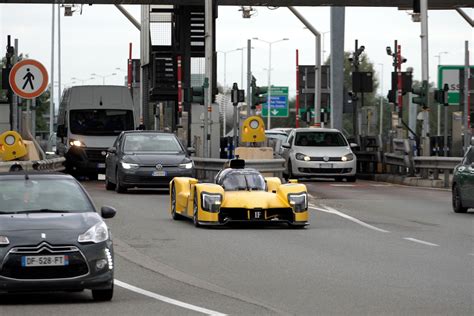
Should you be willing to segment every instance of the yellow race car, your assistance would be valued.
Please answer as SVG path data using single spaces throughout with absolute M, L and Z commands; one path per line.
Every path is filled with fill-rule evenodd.
M 170 209 L 172 218 L 176 220 L 183 218 L 188 218 L 192 219 L 196 227 L 203 225 L 222 225 L 233 222 L 257 222 L 286 223 L 295 228 L 303 228 L 309 224 L 307 186 L 294 182 L 283 185 L 278 177 L 263 177 L 259 171 L 249 168 L 245 168 L 245 161 L 241 159 L 234 159 L 230 161 L 230 166 L 220 171 L 215 178 L 215 183 L 200 183 L 197 179 L 186 177 L 175 177 L 170 183 Z

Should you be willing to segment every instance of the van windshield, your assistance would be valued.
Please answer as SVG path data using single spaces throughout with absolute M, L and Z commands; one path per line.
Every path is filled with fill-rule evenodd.
M 131 110 L 101 109 L 89 109 L 87 110 L 71 110 L 70 115 L 70 130 L 72 134 L 87 135 L 117 135 L 126 130 L 134 130 L 133 113 Z

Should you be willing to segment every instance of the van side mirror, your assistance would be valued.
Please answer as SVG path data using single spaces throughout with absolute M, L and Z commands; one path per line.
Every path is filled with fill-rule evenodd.
M 190 155 L 195 153 L 196 152 L 195 148 L 191 147 L 187 147 L 187 153 Z
M 66 137 L 67 135 L 67 127 L 66 129 L 65 125 L 58 125 L 57 128 L 57 137 Z
M 287 149 L 291 148 L 291 147 L 290 143 L 286 142 L 282 144 L 282 147 Z
M 107 150 L 108 154 L 109 153 L 115 154 L 116 152 L 116 147 L 109 147 Z
M 360 146 L 356 143 L 350 143 L 350 147 L 352 148 L 356 148 Z

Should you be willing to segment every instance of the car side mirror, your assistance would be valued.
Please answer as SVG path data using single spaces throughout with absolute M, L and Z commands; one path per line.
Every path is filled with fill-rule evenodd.
M 471 164 L 471 168 L 474 169 L 474 162 L 472 163 Z
M 65 125 L 58 125 L 57 128 L 57 137 L 66 137 L 67 135 L 67 127 L 66 129 Z
M 356 148 L 360 146 L 356 143 L 350 143 L 350 147 L 352 148 Z
M 102 218 L 106 219 L 109 218 L 113 218 L 116 214 L 116 209 L 112 207 L 108 206 L 102 206 L 101 209 L 101 214 Z
M 187 149 L 187 153 L 190 155 L 195 153 L 196 152 L 195 148 L 191 147 L 188 147 Z
M 284 143 L 283 143 L 281 147 L 288 149 L 292 148 L 291 147 L 290 143 L 286 142 Z
M 112 147 L 108 148 L 107 152 L 108 150 L 108 154 L 109 153 L 115 154 L 117 150 L 116 151 L 116 147 Z

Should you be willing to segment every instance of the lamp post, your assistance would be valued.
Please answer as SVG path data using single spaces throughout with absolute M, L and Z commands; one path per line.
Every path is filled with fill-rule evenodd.
M 267 101 L 267 125 L 266 129 L 270 129 L 271 127 L 271 75 L 271 49 L 273 44 L 283 41 L 286 41 L 290 39 L 286 38 L 283 38 L 279 40 L 273 41 L 272 42 L 261 39 L 255 37 L 252 39 L 256 40 L 261 41 L 268 44 L 269 46 L 269 57 L 268 76 L 268 80 Z
M 440 134 L 441 116 L 441 104 L 438 103 L 437 108 L 437 135 L 439 136 L 442 134 Z M 442 52 L 439 52 L 438 55 L 433 56 L 438 58 L 438 70 L 441 63 L 441 58 L 442 54 L 448 54 L 448 52 L 446 51 Z
M 381 66 L 380 83 L 380 99 L 379 122 L 379 132 L 380 136 L 382 136 L 383 130 L 383 89 L 383 73 L 384 68 L 382 63 L 378 63 L 377 65 Z
M 330 31 L 326 31 L 321 33 L 322 37 L 322 61 L 323 65 L 325 62 L 325 52 L 326 54 L 325 45 L 325 34 L 330 33 Z
M 103 82 L 103 85 L 105 85 L 105 78 L 117 75 L 118 74 L 114 72 L 114 73 L 107 75 L 102 75 L 94 73 L 91 74 L 92 77 L 101 77 Z
M 239 48 L 235 49 L 226 51 L 218 51 L 216 52 L 224 54 L 224 88 L 224 93 L 225 91 L 227 86 L 226 79 L 226 58 L 227 54 L 233 52 L 241 50 L 241 48 Z

